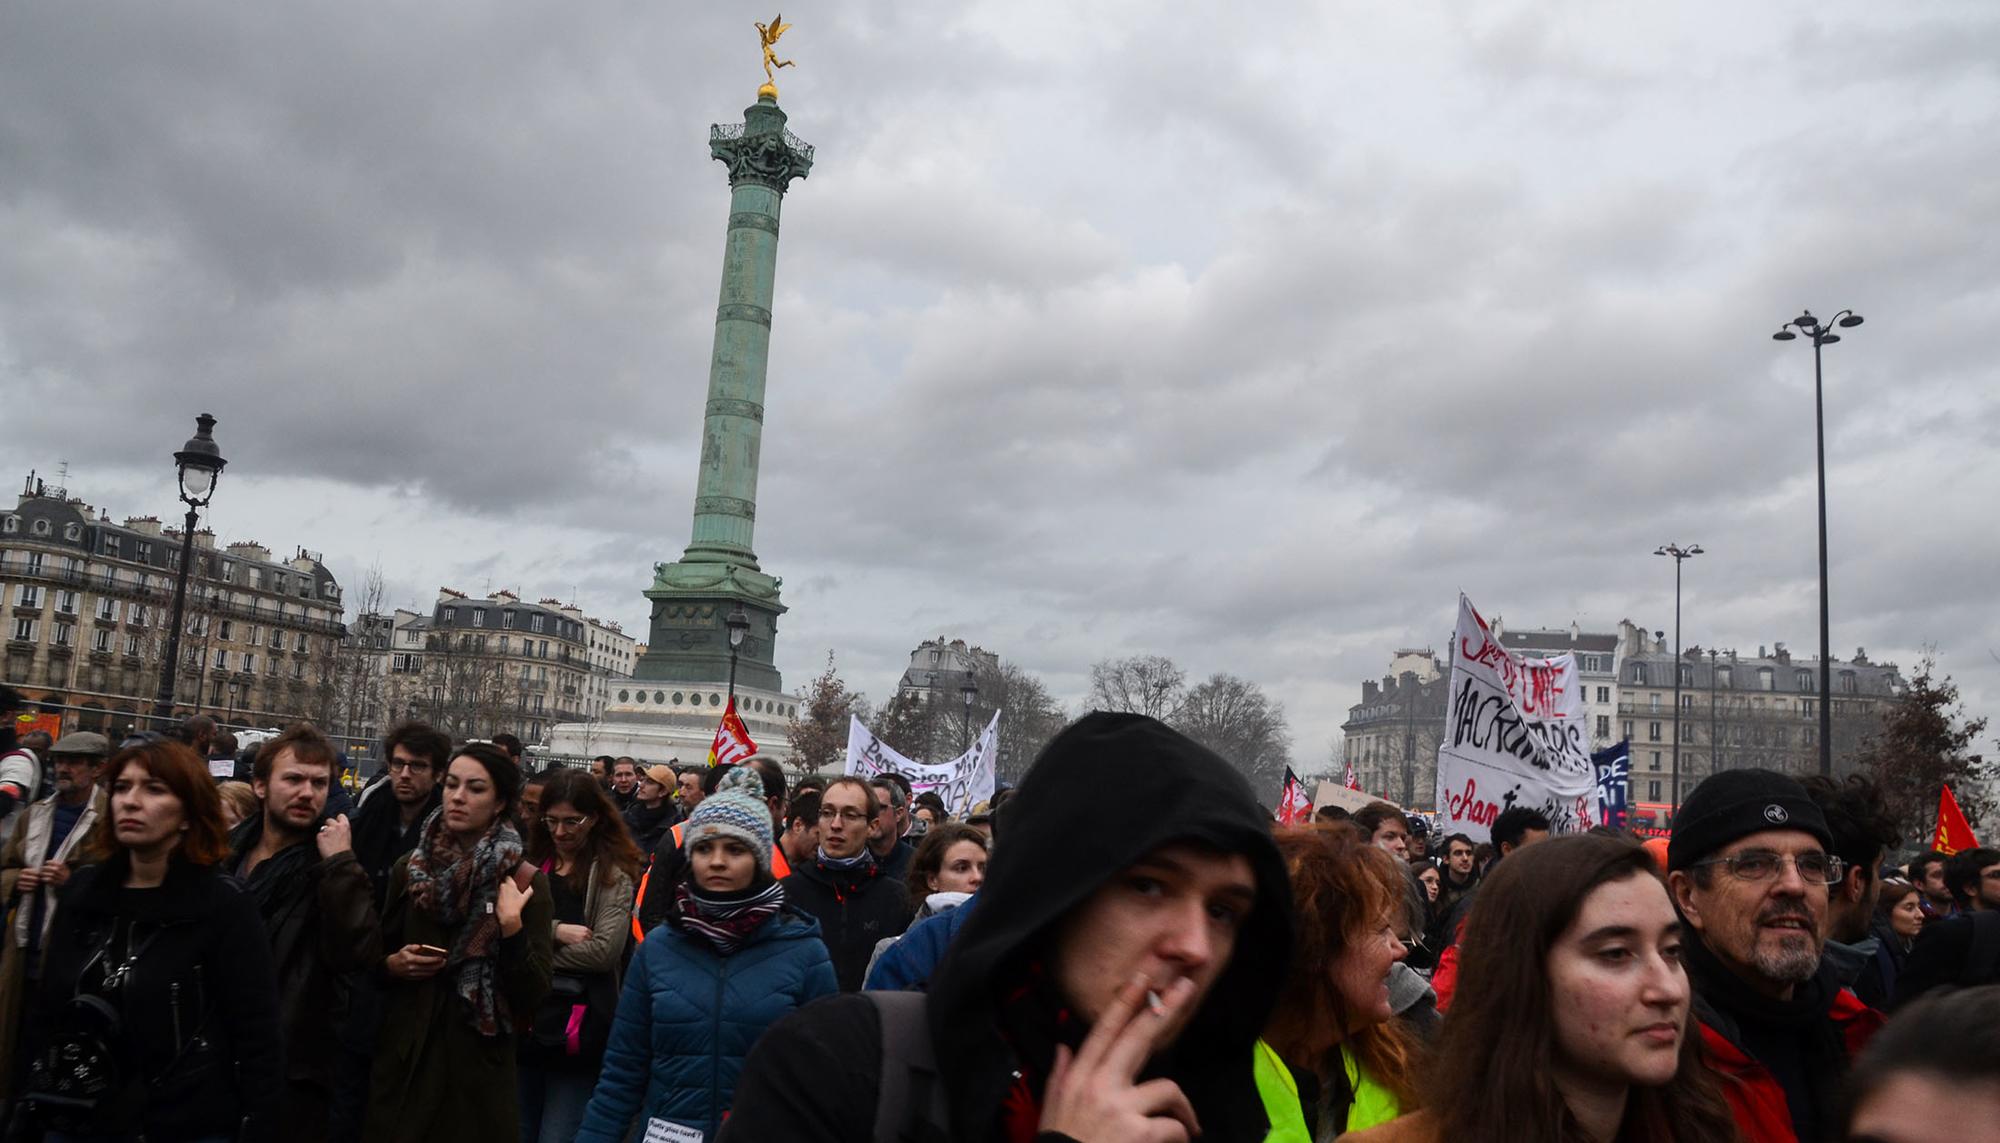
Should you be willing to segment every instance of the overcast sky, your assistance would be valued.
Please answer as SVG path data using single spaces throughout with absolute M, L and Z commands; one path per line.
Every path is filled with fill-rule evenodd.
M 1074 707 L 1095 659 L 1149 652 L 1259 681 L 1288 709 L 1301 769 L 1320 767 L 1347 708 L 1399 645 L 1444 645 L 1460 589 L 1513 626 L 1672 627 L 1671 539 L 1710 551 L 1686 566 L 1684 637 L 1689 644 L 1817 650 L 1811 348 L 1769 339 L 1801 307 L 1868 318 L 1826 357 L 1833 648 L 1909 664 L 1931 643 L 1977 713 L 1998 712 L 2000 421 L 2000 5 L 1965 3 L 1320 3 L 1233 5 L 841 2 L 788 11 L 781 104 L 819 157 L 785 200 L 756 543 L 764 567 L 786 579 L 778 663 L 796 688 L 834 651 L 849 683 L 880 699 L 919 639 L 962 636 L 1038 673 Z M 711 122 L 737 122 L 762 78 L 752 8 L 736 3 L 42 3 L 0 13 L 0 369 L 10 470 L 70 468 L 69 489 L 115 515 L 176 513 L 169 456 L 208 410 L 230 463 L 213 505 L 221 537 L 320 550 L 351 591 L 379 560 L 395 603 L 428 607 L 438 585 L 566 598 L 643 636 L 651 565 L 686 545 L 728 191 L 705 142 Z

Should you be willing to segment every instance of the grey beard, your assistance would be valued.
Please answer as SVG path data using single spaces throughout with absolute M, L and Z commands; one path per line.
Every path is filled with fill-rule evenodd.
M 1786 940 L 1776 952 L 1767 952 L 1760 946 L 1752 951 L 1750 966 L 1767 979 L 1795 984 L 1809 980 L 1817 973 L 1821 957 L 1820 951 L 1815 942 L 1803 942 L 1801 948 Z

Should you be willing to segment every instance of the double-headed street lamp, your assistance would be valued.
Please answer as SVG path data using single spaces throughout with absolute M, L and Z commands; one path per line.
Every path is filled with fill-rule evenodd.
M 1824 435 L 1822 347 L 1843 340 L 1833 328 L 1854 328 L 1863 323 L 1863 318 L 1851 310 L 1843 310 L 1829 323 L 1823 323 L 1808 311 L 1784 325 L 1772 337 L 1778 341 L 1791 341 L 1803 333 L 1811 339 L 1815 363 L 1815 399 L 1820 597 L 1819 753 L 1821 774 L 1830 776 L 1832 772 L 1829 611 L 1828 596 L 1828 555 Z
M 960 687 L 960 691 L 963 701 L 962 728 L 962 750 L 969 750 L 971 745 L 969 722 L 971 710 L 979 692 L 973 671 L 967 669 Z
M 1681 680 L 1683 667 L 1681 660 L 1681 599 L 1682 565 L 1686 560 L 1702 554 L 1704 550 L 1697 544 L 1684 549 L 1672 542 L 1656 549 L 1655 555 L 1671 557 L 1675 561 L 1674 698 L 1671 786 L 1671 804 L 1673 812 L 1678 812 L 1680 785 L 1681 709 Z
M 200 510 L 207 506 L 220 473 L 227 464 L 211 434 L 217 418 L 203 412 L 197 418 L 197 433 L 175 454 L 180 498 L 187 506 L 169 632 L 154 711 L 155 722 L 163 723 L 171 719 L 188 580 L 193 559 L 194 536 Z
M 729 699 L 733 701 L 735 692 L 737 665 L 740 646 L 746 637 L 751 623 L 740 601 L 734 604 L 725 619 L 730 655 L 730 670 L 728 688 Z

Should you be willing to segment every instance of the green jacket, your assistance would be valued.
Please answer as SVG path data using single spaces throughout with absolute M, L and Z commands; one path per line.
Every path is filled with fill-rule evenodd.
M 1271 1126 L 1265 1143 L 1312 1143 L 1313 1138 L 1305 1119 L 1298 1086 L 1287 1065 L 1267 1043 L 1261 1040 L 1256 1043 L 1253 1074 Z M 1353 1100 L 1345 1109 L 1342 1123 L 1325 1125 L 1324 1138 L 1331 1138 L 1347 1131 L 1357 1131 L 1397 1119 L 1401 1109 L 1396 1096 L 1365 1073 L 1343 1044 L 1339 1052 Z
M 546 875 L 536 871 L 518 934 L 501 939 L 498 954 L 499 980 L 517 1033 L 484 1037 L 470 1025 L 447 972 L 419 982 L 385 979 L 382 987 L 383 1021 L 373 1065 L 364 1138 L 382 1143 L 479 1143 L 519 1139 L 516 1048 L 519 1034 L 550 987 L 553 952 L 553 903 Z M 451 948 L 456 931 L 409 903 L 406 854 L 393 866 L 382 919 L 383 949 L 389 954 L 412 942 Z

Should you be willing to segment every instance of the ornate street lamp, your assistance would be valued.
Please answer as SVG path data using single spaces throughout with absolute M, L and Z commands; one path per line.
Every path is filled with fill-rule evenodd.
M 180 563 L 177 571 L 171 621 L 154 712 L 155 722 L 163 723 L 171 719 L 188 580 L 191 568 L 194 536 L 200 510 L 208 505 L 218 477 L 226 462 L 211 434 L 217 418 L 203 412 L 197 418 L 197 433 L 175 454 L 180 498 L 187 506 L 183 532 Z
M 960 689 L 963 701 L 962 728 L 962 750 L 969 750 L 971 743 L 969 727 L 970 714 L 978 692 L 974 674 L 969 668 L 965 673 Z
M 1656 549 L 1655 555 L 1672 557 L 1675 561 L 1674 696 L 1671 789 L 1671 812 L 1678 812 L 1680 785 L 1681 709 L 1681 681 L 1683 666 L 1681 659 L 1681 599 L 1682 565 L 1686 560 L 1702 554 L 1704 550 L 1697 544 L 1684 549 L 1671 542 Z
M 740 647 L 746 637 L 751 624 L 743 605 L 738 601 L 733 605 L 724 622 L 727 631 L 730 654 L 730 669 L 728 690 L 730 701 L 734 699 L 738 657 Z
M 1828 596 L 1828 554 L 1824 441 L 1822 347 L 1842 341 L 1834 326 L 1851 329 L 1863 323 L 1864 318 L 1850 310 L 1843 310 L 1829 323 L 1823 323 L 1808 311 L 1780 328 L 1772 337 L 1778 341 L 1793 341 L 1801 332 L 1809 337 L 1813 346 L 1815 366 L 1815 401 L 1820 599 L 1819 755 L 1821 775 L 1832 774 L 1829 611 Z

